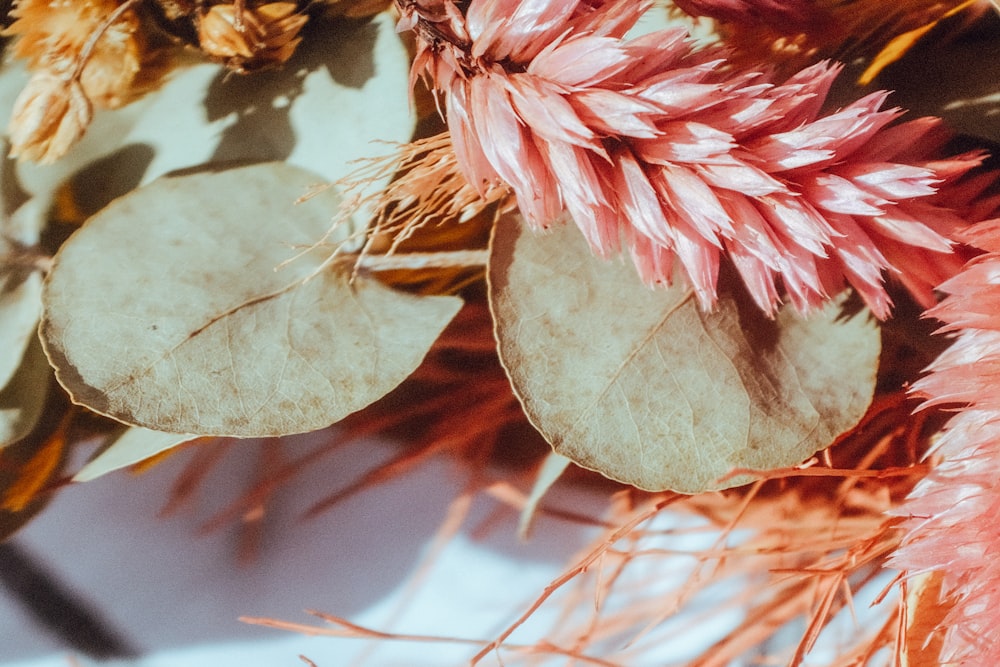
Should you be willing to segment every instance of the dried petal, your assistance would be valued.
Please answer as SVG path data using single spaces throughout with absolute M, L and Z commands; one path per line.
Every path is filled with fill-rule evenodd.
M 43 72 L 34 75 L 20 94 L 15 103 L 9 128 L 12 156 L 50 164 L 65 154 L 83 135 L 92 118 L 92 107 L 80 84 Z

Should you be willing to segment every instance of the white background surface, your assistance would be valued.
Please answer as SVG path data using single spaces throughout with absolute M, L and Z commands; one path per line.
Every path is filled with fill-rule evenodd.
M 240 441 L 210 475 L 196 502 L 173 518 L 157 518 L 174 480 L 193 452 L 182 452 L 140 477 L 122 472 L 66 489 L 15 539 L 76 594 L 94 605 L 142 656 L 115 664 L 145 667 L 266 667 L 304 664 L 297 656 L 305 655 L 320 667 L 444 667 L 466 665 L 481 645 L 393 642 L 316 637 L 240 623 L 239 616 L 261 616 L 318 626 L 323 624 L 303 611 L 314 609 L 377 629 L 400 633 L 492 640 L 524 611 L 546 586 L 566 569 L 597 534 L 594 529 L 542 515 L 527 543 L 517 539 L 517 512 L 485 494 L 477 495 L 461 528 L 435 557 L 428 556 L 450 506 L 468 482 L 466 467 L 445 457 L 431 460 L 409 474 L 356 495 L 313 519 L 302 520 L 303 510 L 398 451 L 398 446 L 360 443 L 339 450 L 286 487 L 270 506 L 257 561 L 243 566 L 237 560 L 237 531 L 234 523 L 204 535 L 199 527 L 242 491 L 253 478 L 259 444 Z M 633 651 L 626 648 L 638 627 L 609 642 L 605 653 L 587 653 L 627 667 L 685 665 L 740 620 L 740 611 L 711 604 L 732 596 L 734 581 L 708 591 L 650 633 Z M 0 664 L 4 667 L 75 667 L 96 664 L 77 654 L 28 616 L 17 600 L 0 592 Z M 659 602 L 690 574 L 693 560 L 680 556 L 635 559 L 615 586 L 626 595 L 602 601 L 605 608 L 652 601 L 652 609 L 666 611 Z M 600 517 L 609 489 L 588 489 L 560 481 L 545 499 L 546 506 Z M 642 546 L 684 551 L 708 548 L 716 535 L 709 532 L 671 534 Z M 856 618 L 842 612 L 838 630 L 849 635 L 870 629 L 868 604 L 885 581 L 855 599 Z M 544 637 L 561 605 L 546 605 L 510 642 L 530 644 Z M 482 660 L 482 667 L 525 665 L 564 667 L 575 663 L 553 656 L 524 659 L 507 652 Z M 680 525 L 680 519 L 663 513 L 645 528 L 660 529 Z M 587 616 L 595 605 L 592 591 L 584 588 L 576 611 Z M 836 664 L 833 655 L 819 650 L 809 665 Z M 286 444 L 289 455 L 313 445 L 308 440 Z M 791 628 L 787 638 L 796 642 L 803 628 Z
M 462 467 L 445 459 L 435 460 L 407 476 L 357 495 L 312 520 L 300 520 L 302 510 L 394 450 L 393 446 L 353 445 L 322 463 L 280 495 L 266 524 L 258 560 L 248 566 L 237 563 L 235 526 L 199 535 L 199 524 L 243 489 L 250 478 L 258 444 L 239 442 L 209 481 L 195 506 L 172 518 L 156 518 L 189 451 L 138 477 L 121 472 L 62 491 L 46 511 L 17 536 L 17 541 L 61 580 L 93 605 L 146 657 L 131 663 L 151 667 L 166 665 L 297 665 L 302 653 L 320 665 L 464 665 L 477 648 L 444 644 L 381 643 L 377 648 L 359 639 L 313 638 L 238 622 L 240 615 L 261 616 L 321 625 L 302 610 L 316 609 L 374 627 L 398 632 L 492 639 L 526 607 L 584 544 L 593 531 L 542 517 L 528 543 L 516 539 L 517 513 L 481 495 L 458 535 L 450 541 L 409 599 L 406 584 L 419 568 L 450 504 L 466 483 Z M 88 664 L 33 621 L 13 598 L 0 596 L 0 655 L 5 666 L 42 667 Z M 566 487 L 550 501 L 557 507 L 598 511 L 602 494 Z M 566 664 L 556 659 L 533 664 Z

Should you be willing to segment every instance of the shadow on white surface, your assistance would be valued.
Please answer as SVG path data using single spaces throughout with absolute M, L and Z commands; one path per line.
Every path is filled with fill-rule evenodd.
M 304 509 L 330 491 L 352 482 L 361 472 L 395 452 L 392 446 L 366 444 L 348 447 L 314 466 L 271 504 L 257 560 L 247 566 L 238 564 L 236 528 L 232 524 L 209 534 L 198 534 L 201 522 L 243 491 L 253 476 L 254 443 L 237 443 L 201 494 L 198 506 L 166 519 L 156 518 L 188 453 L 179 454 L 141 477 L 117 474 L 66 489 L 15 539 L 63 584 L 91 606 L 146 658 L 136 664 L 161 665 L 159 656 L 184 651 L 213 655 L 253 653 L 253 662 L 189 662 L 187 657 L 172 664 L 296 664 L 295 656 L 309 646 L 338 665 L 365 642 L 306 638 L 239 622 L 240 616 L 261 616 L 319 625 L 304 609 L 317 609 L 381 627 L 401 603 L 401 593 L 465 481 L 460 469 L 442 458 L 400 479 L 374 487 L 309 520 L 300 520 Z M 464 533 L 450 544 L 401 617 L 408 631 L 490 638 L 555 575 L 586 537 L 580 528 L 558 523 L 524 544 L 516 539 L 516 515 L 509 513 L 482 541 L 470 541 Z M 15 599 L 0 596 L 0 660 L 42 665 L 65 663 L 68 647 L 35 623 Z M 483 499 L 476 501 L 465 529 L 474 527 L 496 508 Z M 469 658 L 470 647 L 435 647 L 433 664 L 443 664 L 439 649 Z

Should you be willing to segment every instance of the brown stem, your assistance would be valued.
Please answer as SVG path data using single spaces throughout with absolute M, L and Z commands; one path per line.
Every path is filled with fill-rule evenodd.
M 243 18 L 245 7 L 245 0 L 234 0 L 233 4 L 234 8 L 234 19 L 233 26 L 237 32 L 243 33 L 244 28 L 244 23 Z
M 81 55 L 71 76 L 69 81 L 75 81 L 79 79 L 87 62 L 92 55 L 97 43 L 110 27 L 122 17 L 124 13 L 140 2 L 140 0 L 127 0 L 117 7 L 92 34 L 88 38 L 81 51 Z

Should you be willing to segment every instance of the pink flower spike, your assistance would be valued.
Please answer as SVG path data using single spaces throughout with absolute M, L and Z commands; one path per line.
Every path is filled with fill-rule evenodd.
M 1000 608 L 1000 563 L 995 556 L 1000 546 L 1000 447 L 1000 354 L 1000 221 L 1000 201 L 995 208 L 978 212 L 990 218 L 964 231 L 961 236 L 989 252 L 969 261 L 964 268 L 939 286 L 949 296 L 928 312 L 944 323 L 943 330 L 955 334 L 954 342 L 928 367 L 929 374 L 914 384 L 913 392 L 925 399 L 923 406 L 961 406 L 961 410 L 947 423 L 934 452 L 943 459 L 912 491 L 905 503 L 892 513 L 903 518 L 904 541 L 889 562 L 908 576 L 935 571 L 943 574 L 941 596 L 952 606 L 938 629 L 944 636 L 941 654 L 929 658 L 938 664 L 983 665 L 1000 664 L 1000 630 L 995 611 Z M 953 187 L 958 195 L 984 192 L 984 177 L 975 176 Z
M 764 73 L 735 71 L 713 48 L 699 54 L 679 30 L 667 30 L 631 39 L 624 37 L 651 3 L 626 0 L 476 0 L 450 5 L 465 12 L 464 23 L 440 8 L 441 0 L 397 0 L 401 14 L 418 35 L 415 66 L 448 101 L 444 106 L 462 172 L 480 192 L 508 187 L 531 225 L 542 228 L 567 212 L 598 255 L 606 258 L 626 246 L 645 284 L 670 283 L 676 262 L 706 308 L 715 302 L 716 278 L 724 255 L 733 259 L 758 305 L 771 314 L 784 294 L 800 310 L 813 309 L 848 285 L 854 287 L 879 317 L 888 317 L 891 305 L 883 280 L 896 278 L 923 303 L 929 303 L 935 283 L 955 270 L 950 239 L 964 224 L 959 214 L 971 212 L 970 187 L 959 185 L 980 156 L 939 157 L 944 133 L 936 122 L 923 120 L 892 126 L 900 112 L 881 109 L 888 93 L 873 93 L 830 114 L 821 111 L 839 65 L 825 62 L 806 68 L 782 83 L 770 82 Z M 786 3 L 726 0 L 733 8 L 799 11 Z

